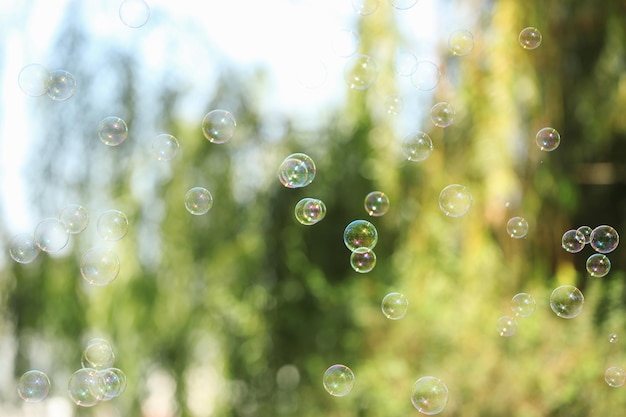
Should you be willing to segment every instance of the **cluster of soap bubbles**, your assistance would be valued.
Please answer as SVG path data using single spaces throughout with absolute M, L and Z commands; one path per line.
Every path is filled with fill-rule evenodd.
M 619 241 L 619 234 L 612 226 L 606 225 L 600 225 L 593 229 L 588 226 L 582 226 L 577 229 L 572 229 L 565 232 L 562 237 L 562 246 L 567 252 L 574 253 L 580 252 L 588 243 L 596 252 L 588 257 L 586 264 L 586 271 L 593 277 L 604 277 L 609 273 L 611 266 L 610 260 L 606 254 L 612 252 L 617 248 Z
M 72 97 L 76 88 L 76 81 L 73 75 L 65 69 L 56 69 L 51 71 L 37 63 L 29 64 L 22 68 L 18 76 L 18 84 L 21 90 L 28 96 L 36 97 L 45 95 L 55 101 L 65 101 Z
M 503 337 L 508 337 L 513 336 L 516 334 L 518 327 L 518 323 L 517 318 L 526 318 L 530 317 L 534 314 L 536 307 L 536 300 L 531 294 L 522 292 L 512 297 L 510 305 L 513 315 L 503 315 L 497 320 L 496 327 L 498 334 Z

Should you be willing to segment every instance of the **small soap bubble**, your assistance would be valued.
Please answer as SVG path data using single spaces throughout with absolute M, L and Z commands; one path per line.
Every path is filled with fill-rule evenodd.
M 105 384 L 102 376 L 97 370 L 90 368 L 83 368 L 76 371 L 70 378 L 68 385 L 68 390 L 71 400 L 77 405 L 83 407 L 93 407 L 103 399 L 105 391 Z
M 379 5 L 379 0 L 352 0 L 352 6 L 355 12 L 362 16 L 366 16 L 372 14 L 378 9 Z
M 445 407 L 448 401 L 448 389 L 446 385 L 441 379 L 431 376 L 425 376 L 420 378 L 414 383 L 410 398 L 412 404 L 421 414 L 432 415 L 440 413 Z
M 184 202 L 185 206 L 188 212 L 196 216 L 205 214 L 212 208 L 213 204 L 213 197 L 211 193 L 206 189 L 202 187 L 193 187 L 185 193 Z
M 384 296 L 381 305 L 381 311 L 385 317 L 391 320 L 398 320 L 402 319 L 406 315 L 408 308 L 408 300 L 404 294 L 397 292 L 391 292 Z
M 429 135 L 422 131 L 418 131 L 408 135 L 402 140 L 402 150 L 407 159 L 414 162 L 422 162 L 429 158 L 434 149 L 432 141 Z
M 10 242 L 9 247 L 9 253 L 12 259 L 18 263 L 27 264 L 32 262 L 38 256 L 40 249 L 32 233 L 21 233 L 14 236 Z
M 22 68 L 18 76 L 18 84 L 20 88 L 26 95 L 34 97 L 45 95 L 48 90 L 48 85 L 50 73 L 45 67 L 39 64 L 29 64 Z
M 459 56 L 464 56 L 468 54 L 473 50 L 474 46 L 474 36 L 470 31 L 466 30 L 458 30 L 451 33 L 448 39 L 448 48 L 450 52 L 454 55 Z
M 108 401 L 114 398 L 118 397 L 125 391 L 127 383 L 126 375 L 121 369 L 117 368 L 106 368 L 98 371 L 102 378 L 104 385 L 104 393 L 102 401 Z
M 619 337 L 617 333 L 612 332 L 612 333 L 609 334 L 608 339 L 609 343 L 615 344 L 616 343 L 619 341 Z
M 117 277 L 120 269 L 120 262 L 119 258 L 115 252 L 109 248 L 103 247 L 98 247 L 87 250 L 84 254 L 81 260 L 80 271 L 83 278 L 92 285 L 101 286 L 107 285 Z
M 88 341 L 81 357 L 81 365 L 85 368 L 92 368 L 98 370 L 109 368 L 112 366 L 115 360 L 115 354 L 112 346 L 106 339 L 100 338 L 95 338 Z
M 168 134 L 159 134 L 153 139 L 151 148 L 153 156 L 158 160 L 163 161 L 169 161 L 173 159 L 177 154 L 179 149 L 179 143 L 177 139 L 172 135 Z
M 356 272 L 361 273 L 367 273 L 374 269 L 377 260 L 376 255 L 373 250 L 367 250 L 363 251 L 356 251 L 351 253 L 350 258 L 350 265 Z
M 611 387 L 617 388 L 623 386 L 626 381 L 626 373 L 623 368 L 615 366 L 607 368 L 604 375 L 605 382 Z
M 582 313 L 584 301 L 584 297 L 581 291 L 576 287 L 569 285 L 562 285 L 553 290 L 550 297 L 550 306 L 553 312 L 558 316 L 567 319 L 571 319 L 576 317 Z
M 430 115 L 433 122 L 437 127 L 445 128 L 449 126 L 453 123 L 456 113 L 454 108 L 451 104 L 444 102 L 439 102 L 434 105 L 431 109 Z
M 400 50 L 396 52 L 394 59 L 394 69 L 396 74 L 402 76 L 406 77 L 410 77 L 415 71 L 417 67 L 418 60 L 414 53 L 407 50 Z
M 518 328 L 518 324 L 514 317 L 507 315 L 505 315 L 500 317 L 497 321 L 496 326 L 498 333 L 501 337 L 509 337 L 514 336 Z
M 355 376 L 352 370 L 346 366 L 339 363 L 328 368 L 323 375 L 323 385 L 326 391 L 332 396 L 341 397 L 347 396 L 352 390 L 354 386 Z
M 31 370 L 24 373 L 20 378 L 17 385 L 17 392 L 21 399 L 27 402 L 40 402 L 47 398 L 51 384 L 50 380 L 44 372 L 37 370 Z
M 511 308 L 517 318 L 518 317 L 527 318 L 533 315 L 536 308 L 536 300 L 531 294 L 527 293 L 518 293 L 512 298 L 511 303 Z
M 304 187 L 312 183 L 316 173 L 316 167 L 312 158 L 306 154 L 300 153 L 295 153 L 286 157 L 280 165 L 278 175 L 280 181 L 286 188 L 299 188 Z
M 609 253 L 613 251 L 617 248 L 619 241 L 619 236 L 617 231 L 612 227 L 608 225 L 602 225 L 593 229 L 590 238 L 590 244 L 594 250 L 600 253 Z
M 298 221 L 299 222 L 304 225 L 312 225 L 322 220 L 326 214 L 326 206 L 322 200 L 311 198 L 303 198 L 295 205 L 295 216 Z
M 225 110 L 216 109 L 211 111 L 205 115 L 202 121 L 202 130 L 205 137 L 212 143 L 221 144 L 228 142 L 233 136 L 237 126 L 235 118 L 231 113 Z
M 143 0 L 124 0 L 119 7 L 119 16 L 122 23 L 131 28 L 138 28 L 144 26 L 148 21 L 150 17 L 150 6 Z
M 41 221 L 36 227 L 34 233 L 34 238 L 36 243 L 42 251 L 51 253 L 60 251 L 68 244 L 70 235 L 64 224 L 60 222 L 57 218 L 48 218 Z
M 377 217 L 383 216 L 388 210 L 390 205 L 390 201 L 386 194 L 380 191 L 373 191 L 368 193 L 364 201 L 364 206 L 365 210 L 370 216 Z
M 344 231 L 344 243 L 351 252 L 371 250 L 376 246 L 378 239 L 378 233 L 376 227 L 371 223 L 365 220 L 356 220 L 348 224 Z
M 296 62 L 296 76 L 299 83 L 304 87 L 310 89 L 316 89 L 322 86 L 327 81 L 328 71 L 324 61 L 316 57 L 308 55 L 305 55 L 298 58 Z
M 583 234 L 585 238 L 585 244 L 590 244 L 591 240 L 591 238 L 592 228 L 589 226 L 582 226 L 577 229 L 577 230 Z
M 446 216 L 456 218 L 464 216 L 471 208 L 473 199 L 471 193 L 467 187 L 457 184 L 452 184 L 445 187 L 441 192 L 439 198 L 439 207 Z
M 127 234 L 129 226 L 128 220 L 125 214 L 118 210 L 108 210 L 101 213 L 97 222 L 97 229 L 98 233 L 104 240 L 111 241 L 117 241 L 122 239 Z
M 411 8 L 416 4 L 417 4 L 418 0 L 389 0 L 389 3 L 395 8 L 399 10 L 406 10 Z
M 65 101 L 72 97 L 76 88 L 76 82 L 74 77 L 70 72 L 60 69 L 50 71 L 47 83 L 47 94 L 53 101 Z
M 573 253 L 577 253 L 581 251 L 584 247 L 585 243 L 585 237 L 583 233 L 577 230 L 573 229 L 565 232 L 562 237 L 562 247 L 568 252 Z
M 520 32 L 518 40 L 520 44 L 524 49 L 531 50 L 535 49 L 540 46 L 542 40 L 542 36 L 540 32 L 537 28 L 533 27 L 526 27 Z
M 434 89 L 438 85 L 441 74 L 439 68 L 434 62 L 423 60 L 417 63 L 413 72 L 411 75 L 411 80 L 415 88 L 419 90 L 426 91 Z
M 351 30 L 347 29 L 339 29 L 334 35 L 332 39 L 332 48 L 336 55 L 344 57 L 348 57 L 353 55 L 357 52 L 360 41 L 360 39 L 357 33 Z
M 353 57 L 345 64 L 344 71 L 344 78 L 350 89 L 359 90 L 366 90 L 374 83 L 377 77 L 378 73 L 377 65 L 373 58 L 367 55 L 360 54 Z
M 507 232 L 511 238 L 519 239 L 523 238 L 527 235 L 529 226 L 527 221 L 522 217 L 517 216 L 511 218 L 507 223 Z
M 553 151 L 559 146 L 560 142 L 560 136 L 559 132 L 555 129 L 550 127 L 544 127 L 537 132 L 536 137 L 536 143 L 540 150 L 548 152 Z
M 128 135 L 128 126 L 124 120 L 115 116 L 108 116 L 100 122 L 97 128 L 98 135 L 100 139 L 105 145 L 112 146 L 118 146 L 126 140 Z
M 600 253 L 596 253 L 589 256 L 586 262 L 586 269 L 589 274 L 593 277 L 602 277 L 606 276 L 609 272 L 611 268 L 611 263 L 609 259 L 606 255 Z
M 89 222 L 89 215 L 87 211 L 83 206 L 76 204 L 71 204 L 64 207 L 59 214 L 59 220 L 70 234 L 78 234 L 85 230 Z
M 387 113 L 395 115 L 399 114 L 402 110 L 404 106 L 404 101 L 401 96 L 395 94 L 387 96 L 384 103 L 384 107 Z

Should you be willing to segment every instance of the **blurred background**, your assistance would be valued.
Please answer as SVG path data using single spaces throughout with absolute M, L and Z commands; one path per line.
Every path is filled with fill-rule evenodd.
M 604 378 L 607 367 L 626 367 L 625 264 L 620 247 L 609 255 L 612 270 L 604 277 L 591 277 L 584 265 L 593 248 L 570 254 L 560 246 L 563 233 L 581 226 L 612 225 L 619 233 L 626 229 L 626 5 L 623 1 L 564 0 L 552 3 L 508 0 L 320 0 L 146 1 L 150 15 L 124 15 L 121 0 L 0 1 L 1 148 L 0 261 L 0 416 L 300 416 L 419 416 L 409 399 L 414 381 L 429 374 L 446 382 L 450 399 L 441 416 L 622 416 L 626 401 L 623 389 L 609 386 Z M 105 338 L 115 348 L 115 366 L 126 372 L 128 388 L 118 397 L 87 408 L 76 406 L 68 395 L 68 379 L 79 367 L 87 340 Z M 86 231 L 71 236 L 67 247 L 54 253 L 41 252 L 31 263 L 16 263 L 8 254 L 14 235 L 33 232 L 41 220 L 55 217 L 69 204 L 81 204 L 91 216 Z M 64 101 L 26 95 L 17 81 L 22 68 L 33 63 L 70 72 L 76 80 L 75 92 Z M 357 218 L 370 221 L 378 228 L 377 264 L 370 273 L 356 273 L 343 240 L 344 227 Z M 107 286 L 94 286 L 82 279 L 79 266 L 84 252 L 95 246 L 109 246 L 120 257 L 120 275 Z M 318 167 L 314 181 L 304 188 L 284 188 L 277 176 L 283 158 L 297 151 L 309 155 Z M 210 143 L 202 134 L 202 117 L 213 109 L 228 110 L 237 120 L 235 135 L 225 144 Z M 550 293 L 560 285 L 575 285 L 585 296 L 584 311 L 575 319 L 558 318 L 550 308 Z M 469 213 L 457 219 L 444 215 L 438 206 L 439 191 L 453 182 L 467 186 L 474 200 Z M 52 383 L 47 400 L 25 403 L 17 394 L 18 377 L 32 368 L 46 372 Z M 502 338 L 496 325 L 500 316 L 512 315 L 511 298 L 521 292 L 532 294 L 537 304 L 533 316 L 519 319 L 515 335 Z M 346 397 L 329 396 L 321 382 L 325 369 L 343 363 L 355 373 L 354 389 Z M 95 230 L 99 214 L 109 209 L 121 210 L 130 221 L 127 236 L 108 243 Z M 420 130 L 432 137 L 434 152 L 423 162 L 409 161 L 402 151 L 402 139 Z M 128 123 L 128 138 L 118 146 L 105 146 L 98 137 L 97 125 L 107 116 L 118 116 Z M 301 225 L 294 216 L 294 206 L 304 196 L 323 200 L 327 217 L 312 226 Z M 197 185 L 211 191 L 215 204 L 206 215 L 194 216 L 185 210 L 184 193 Z M 410 303 L 402 320 L 388 320 L 381 312 L 381 299 L 390 292 L 402 292 Z M 181 149 L 171 161 L 159 161 L 152 153 L 153 139 L 163 132 L 177 137 Z M 350 87 L 366 75 L 345 70 L 359 53 L 375 61 L 374 78 L 365 90 Z M 435 88 L 421 88 L 414 75 L 415 63 L 426 60 L 438 65 L 441 75 Z M 363 208 L 366 194 L 382 190 L 391 200 L 386 215 L 372 218 Z M 561 146 L 549 153 L 538 148 L 534 134 L 547 125 L 561 132 Z M 448 102 L 457 110 L 453 123 L 444 129 L 433 124 L 430 109 L 436 102 Z M 526 26 L 539 28 L 543 40 L 537 49 L 523 49 L 517 36 Z M 470 51 L 456 55 L 449 36 L 462 29 L 474 35 Z M 505 225 L 515 215 L 528 220 L 528 234 L 520 240 L 510 237 Z

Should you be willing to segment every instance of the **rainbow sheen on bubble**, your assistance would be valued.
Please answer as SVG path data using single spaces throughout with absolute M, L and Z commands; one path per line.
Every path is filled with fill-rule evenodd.
M 356 251 L 351 253 L 350 258 L 350 264 L 354 271 L 361 273 L 367 273 L 373 270 L 376 264 L 377 260 L 375 252 L 372 250 L 366 250 L 364 251 Z
M 347 366 L 340 364 L 336 364 L 329 367 L 324 373 L 322 382 L 325 389 L 330 395 L 337 397 L 343 397 L 348 395 L 353 389 L 355 381 L 355 376 L 352 370 Z
M 115 354 L 111 343 L 102 338 L 93 338 L 88 341 L 82 353 L 81 360 L 81 364 L 83 368 L 92 368 L 98 370 L 109 368 L 112 366 L 115 360 Z
M 41 221 L 36 227 L 34 233 L 34 239 L 37 245 L 42 251 L 51 253 L 60 251 L 68 244 L 70 235 L 64 224 L 59 221 L 58 218 L 48 218 Z
M 44 372 L 37 370 L 30 370 L 22 374 L 17 383 L 17 391 L 20 398 L 26 402 L 33 403 L 42 401 L 47 398 L 50 390 L 51 384 L 49 377 Z
M 167 134 L 159 134 L 153 139 L 151 148 L 152 154 L 157 160 L 162 161 L 169 161 L 173 159 L 177 154 L 179 150 L 179 143 L 177 139 L 173 135 Z
M 452 184 L 445 187 L 441 192 L 439 198 L 439 206 L 441 210 L 446 216 L 456 218 L 462 217 L 468 213 L 472 205 L 473 198 L 469 188 L 459 184 Z
M 571 285 L 563 285 L 554 289 L 550 297 L 550 306 L 553 312 L 559 317 L 567 319 L 571 319 L 579 316 L 583 312 L 584 297 L 581 291 L 577 288 Z
M 544 127 L 537 132 L 536 137 L 536 143 L 540 150 L 548 152 L 554 151 L 559 146 L 561 137 L 559 133 L 556 129 L 549 127 Z
M 368 193 L 364 201 L 364 206 L 365 210 L 370 216 L 377 217 L 383 216 L 389 210 L 390 202 L 388 196 L 384 192 L 378 191 L 373 191 Z
M 453 106 L 446 102 L 439 102 L 432 106 L 430 113 L 432 122 L 438 127 L 445 128 L 450 126 L 453 122 L 455 118 L 456 112 Z
M 58 69 L 50 72 L 48 77 L 46 94 L 54 101 L 65 101 L 72 97 L 76 88 L 76 81 L 72 73 L 62 69 Z
M 127 379 L 125 374 L 120 368 L 108 368 L 104 369 L 98 370 L 103 382 L 103 396 L 102 401 L 108 401 L 118 397 L 125 391 L 127 384 Z
M 430 157 L 434 149 L 432 141 L 429 135 L 422 131 L 418 131 L 404 137 L 401 145 L 403 153 L 409 161 L 418 162 L 424 161 Z
M 611 264 L 610 259 L 605 255 L 600 253 L 596 253 L 589 256 L 586 262 L 586 269 L 590 276 L 595 277 L 602 277 L 606 276 L 609 272 L 611 268 Z
M 511 238 L 519 239 L 523 238 L 527 235 L 529 226 L 525 218 L 519 216 L 515 216 L 508 220 L 506 228 L 508 233 Z
M 292 153 L 284 159 L 279 167 L 278 173 L 278 177 L 282 185 L 288 188 L 301 188 L 310 185 L 315 178 L 316 170 L 316 166 L 312 158 L 306 154 L 302 153 Z
M 590 226 L 583 225 L 585 226 L 581 226 L 577 229 L 576 230 L 582 233 L 585 239 L 585 244 L 590 244 L 591 240 L 591 234 L 593 230 Z
M 103 143 L 108 146 L 117 146 L 123 143 L 128 138 L 128 127 L 125 121 L 119 117 L 115 116 L 108 116 L 101 120 L 97 127 L 98 136 Z
M 226 110 L 217 109 L 211 111 L 205 115 L 202 121 L 202 131 L 205 137 L 211 142 L 217 144 L 222 144 L 228 142 L 235 134 L 237 124 L 234 116 Z
M 593 249 L 597 252 L 604 254 L 614 251 L 617 247 L 619 243 L 619 235 L 617 231 L 612 226 L 606 225 L 601 225 L 593 229 L 590 236 L 590 244 Z
M 36 259 L 40 251 L 40 249 L 32 233 L 19 233 L 12 238 L 9 244 L 9 256 L 16 262 L 26 264 L 30 263 Z
M 585 237 L 583 233 L 575 229 L 572 229 L 565 232 L 562 237 L 562 246 L 567 252 L 574 253 L 578 253 L 584 248 L 585 244 Z
M 412 404 L 421 414 L 432 415 L 438 414 L 443 411 L 448 402 L 449 395 L 447 386 L 441 379 L 431 376 L 425 376 L 418 379 L 414 384 L 411 392 L 410 399 Z
M 378 241 L 378 232 L 375 226 L 367 220 L 354 220 L 346 226 L 343 237 L 344 243 L 349 250 L 353 252 L 358 251 L 363 251 L 372 250 L 376 245 Z
M 106 247 L 96 247 L 85 252 L 81 260 L 80 267 L 80 272 L 83 278 L 89 283 L 96 286 L 105 286 L 115 280 L 118 275 L 120 268 L 120 260 L 116 253 L 111 249 Z
M 405 317 L 407 313 L 409 303 L 407 298 L 404 294 L 397 292 L 390 292 L 383 297 L 381 304 L 381 310 L 383 314 L 387 319 L 394 320 L 399 320 Z
M 71 204 L 64 207 L 59 214 L 59 220 L 70 234 L 76 234 L 80 233 L 86 229 L 89 223 L 89 214 L 85 207 L 77 204 Z
M 304 225 L 312 225 L 319 222 L 325 217 L 327 209 L 325 204 L 322 200 L 313 198 L 302 198 L 296 205 L 294 211 L 296 220 Z
M 533 50 L 537 48 L 541 45 L 542 39 L 542 34 L 537 28 L 533 27 L 526 27 L 520 31 L 518 38 L 520 45 L 525 49 L 529 50 Z
M 213 206 L 213 197 L 211 193 L 205 188 L 201 187 L 193 187 L 187 191 L 184 197 L 184 204 L 186 209 L 190 214 L 198 216 L 208 213 Z
M 73 373 L 68 383 L 68 392 L 71 400 L 77 405 L 83 407 L 92 407 L 99 403 L 104 397 L 106 387 L 102 376 L 96 369 L 88 368 L 82 368 Z
M 516 317 L 528 318 L 534 314 L 536 307 L 536 300 L 531 294 L 527 293 L 519 293 L 512 297 L 511 304 L 511 308 Z

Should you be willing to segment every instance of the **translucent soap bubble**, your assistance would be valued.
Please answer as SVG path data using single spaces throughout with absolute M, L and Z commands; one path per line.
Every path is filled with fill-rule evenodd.
M 128 135 L 128 126 L 124 120 L 115 116 L 108 116 L 100 122 L 97 128 L 98 135 L 100 139 L 105 145 L 112 146 L 118 146 L 126 140 Z
M 377 77 L 378 73 L 377 65 L 373 58 L 367 55 L 359 54 L 349 59 L 344 68 L 344 78 L 350 89 L 359 90 L 366 90 L 374 83 Z
M 18 263 L 26 264 L 30 263 L 38 256 L 40 249 L 32 233 L 20 233 L 13 237 L 9 244 L 9 253 L 11 258 Z
M 360 41 L 360 39 L 357 33 L 351 30 L 347 29 L 341 29 L 337 30 L 332 38 L 332 49 L 338 56 L 347 57 L 354 55 L 357 52 Z
M 610 343 L 614 344 L 618 342 L 619 338 L 618 334 L 613 332 L 609 334 L 608 339 L 609 343 Z
M 295 205 L 295 216 L 298 221 L 299 222 L 304 225 L 312 225 L 322 220 L 326 214 L 326 204 L 321 200 L 313 198 L 303 198 Z
M 387 318 L 391 320 L 398 320 L 402 319 L 406 315 L 408 308 L 408 300 L 404 294 L 397 292 L 391 292 L 384 296 L 381 304 L 381 308 L 383 315 Z
M 384 193 L 380 191 L 372 191 L 365 196 L 364 205 L 365 211 L 371 216 L 378 217 L 382 216 L 389 210 L 390 202 L 388 196 Z
M 472 195 L 468 188 L 462 185 L 456 184 L 452 184 L 445 187 L 441 192 L 439 198 L 439 206 L 443 213 L 447 216 L 456 218 L 464 216 L 468 212 L 472 205 Z
M 549 152 L 555 150 L 559 146 L 560 142 L 560 136 L 559 132 L 555 129 L 550 127 L 544 127 L 537 132 L 536 137 L 536 143 L 540 150 Z
M 600 253 L 609 253 L 613 251 L 617 248 L 619 241 L 619 236 L 617 231 L 612 227 L 608 225 L 602 225 L 593 229 L 593 230 L 590 236 L 590 244 L 594 250 Z
M 591 240 L 591 238 L 592 228 L 588 226 L 581 226 L 576 230 L 583 234 L 585 238 L 585 244 L 590 244 Z
M 64 207 L 59 214 L 59 220 L 70 234 L 78 234 L 85 230 L 89 222 L 89 215 L 87 211 L 83 206 L 76 204 L 71 204 Z
M 504 315 L 497 320 L 496 327 L 498 334 L 503 337 L 509 337 L 513 336 L 517 332 L 518 324 L 514 317 L 508 315 Z
M 102 378 L 104 387 L 103 388 L 103 396 L 102 401 L 108 401 L 121 395 L 126 390 L 127 380 L 125 373 L 120 368 L 106 368 L 98 371 Z
M 299 188 L 304 187 L 312 183 L 316 173 L 316 167 L 312 158 L 306 154 L 300 153 L 295 153 L 286 157 L 280 165 L 278 175 L 280 181 L 286 188 Z
M 542 36 L 540 32 L 537 28 L 533 27 L 525 27 L 520 33 L 518 39 L 520 44 L 524 49 L 531 50 L 535 49 L 540 46 L 542 40 Z
M 74 76 L 68 71 L 61 69 L 50 71 L 47 83 L 48 88 L 46 92 L 51 99 L 55 101 L 65 101 L 72 97 L 76 88 L 76 82 Z
M 434 62 L 423 60 L 417 63 L 411 77 L 412 84 L 419 90 L 426 91 L 434 89 L 438 85 L 441 74 L 439 68 Z
M 431 109 L 430 116 L 431 114 L 431 119 L 435 125 L 435 126 L 444 128 L 449 126 L 453 123 L 456 113 L 454 108 L 451 104 L 444 102 L 439 102 L 434 105 Z
M 445 407 L 448 401 L 448 389 L 446 385 L 441 379 L 431 376 L 425 376 L 420 378 L 414 383 L 410 398 L 411 402 L 416 409 L 420 412 L 427 415 L 432 415 L 440 413 Z
M 563 285 L 554 289 L 550 297 L 550 306 L 552 310 L 557 316 L 568 319 L 575 318 L 582 313 L 584 301 L 584 297 L 581 291 L 576 287 L 569 285 Z
M 573 229 L 565 232 L 562 237 L 562 247 L 568 252 L 573 253 L 577 253 L 581 251 L 584 247 L 585 243 L 585 237 L 583 233 L 577 230 Z
M 120 269 L 120 262 L 119 258 L 115 252 L 109 248 L 103 247 L 91 248 L 83 254 L 80 266 L 80 271 L 83 278 L 92 285 L 101 286 L 107 285 L 117 277 Z
M 409 9 L 415 5 L 416 3 L 417 5 L 418 0 L 389 0 L 389 3 L 395 8 L 399 10 L 405 10 Z
M 150 18 L 150 7 L 144 0 L 124 0 L 119 7 L 119 16 L 122 23 L 131 28 L 138 28 L 144 26 Z
M 394 67 L 395 73 L 401 76 L 408 77 L 412 75 L 415 71 L 417 67 L 418 60 L 414 53 L 410 51 L 406 50 L 400 50 L 396 52 L 394 59 Z
M 62 223 L 56 218 L 48 218 L 41 221 L 36 227 L 34 233 L 34 238 L 36 243 L 42 251 L 49 252 L 57 252 L 65 248 L 69 241 L 69 233 L 63 223 Z
M 352 6 L 356 13 L 362 16 L 370 15 L 375 12 L 378 8 L 379 4 L 379 0 L 352 0 Z
M 354 386 L 355 376 L 352 370 L 347 366 L 340 364 L 335 364 L 328 368 L 323 375 L 323 385 L 326 391 L 332 396 L 341 397 L 347 396 L 352 390 Z
M 186 192 L 184 199 L 184 203 L 186 208 L 188 212 L 194 215 L 204 215 L 212 208 L 213 204 L 213 197 L 211 193 L 206 189 L 202 187 L 193 187 Z
M 586 262 L 586 269 L 589 274 L 593 277 L 602 277 L 606 276 L 609 272 L 611 267 L 611 263 L 608 257 L 604 254 L 596 253 L 589 256 Z
M 45 95 L 48 90 L 48 84 L 50 73 L 45 67 L 39 64 L 30 64 L 23 67 L 18 75 L 18 84 L 20 88 L 26 95 L 34 97 Z
M 344 243 L 351 252 L 371 250 L 376 246 L 378 239 L 378 233 L 376 227 L 371 223 L 365 220 L 356 220 L 348 224 L 344 231 Z
M 296 77 L 299 83 L 304 87 L 310 89 L 315 89 L 321 87 L 326 82 L 328 74 L 327 67 L 323 60 L 307 54 L 296 59 Z
M 115 360 L 115 354 L 112 346 L 106 339 L 100 338 L 93 338 L 88 341 L 82 353 L 81 360 L 81 364 L 83 368 L 92 368 L 98 370 L 109 368 L 112 366 Z
M 173 159 L 177 155 L 179 148 L 179 143 L 177 139 L 173 136 L 169 134 L 158 134 L 153 140 L 151 149 L 153 154 L 155 158 L 161 161 L 168 161 Z
M 44 372 L 37 370 L 31 370 L 24 373 L 20 378 L 17 385 L 17 392 L 21 399 L 27 402 L 39 402 L 47 398 L 51 384 L 50 380 Z
M 387 113 L 395 115 L 399 114 L 402 110 L 404 106 L 404 100 L 398 94 L 393 94 L 386 97 L 384 103 L 384 107 Z
M 422 162 L 429 158 L 434 149 L 432 141 L 429 135 L 422 131 L 418 131 L 408 135 L 402 140 L 402 151 L 409 161 Z
M 527 235 L 529 226 L 527 221 L 522 217 L 516 216 L 508 220 L 506 228 L 508 233 L 510 237 L 518 239 L 523 238 Z
M 236 128 L 236 119 L 229 111 L 217 109 L 211 111 L 205 115 L 202 121 L 202 130 L 205 137 L 212 143 L 221 144 L 228 142 L 234 135 Z
M 459 56 L 464 56 L 468 54 L 473 50 L 474 44 L 474 36 L 470 31 L 466 30 L 458 30 L 451 33 L 448 39 L 448 48 L 450 52 L 454 55 Z
M 90 368 L 83 368 L 76 371 L 70 378 L 68 385 L 68 390 L 71 400 L 77 405 L 83 407 L 91 407 L 95 405 L 103 399 L 105 390 L 105 384 L 101 375 L 97 370 Z
M 531 294 L 527 293 L 518 293 L 512 298 L 511 303 L 511 308 L 517 318 L 518 317 L 527 318 L 533 315 L 536 308 L 536 300 Z
M 607 368 L 604 375 L 605 382 L 611 387 L 619 387 L 623 386 L 626 381 L 626 373 L 623 368 L 615 366 Z
M 117 241 L 122 239 L 127 234 L 129 226 L 128 220 L 125 214 L 118 210 L 108 210 L 101 213 L 97 222 L 97 230 L 99 235 L 104 239 L 108 241 Z
M 362 273 L 367 273 L 374 269 L 377 259 L 374 251 L 370 250 L 366 250 L 364 251 L 356 251 L 351 253 L 350 258 L 350 264 L 353 269 L 357 272 Z

